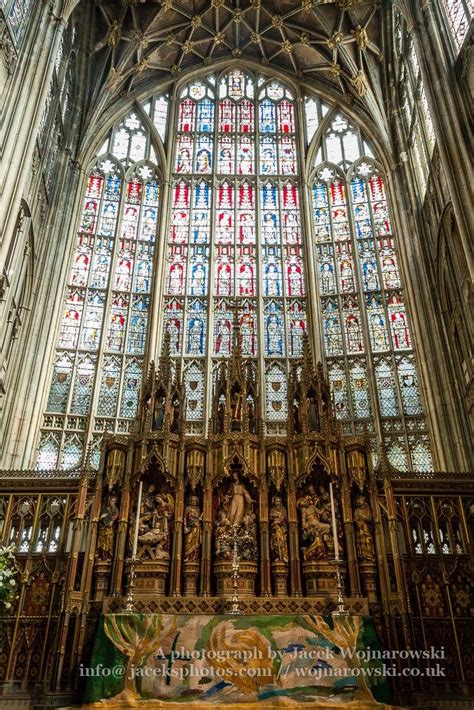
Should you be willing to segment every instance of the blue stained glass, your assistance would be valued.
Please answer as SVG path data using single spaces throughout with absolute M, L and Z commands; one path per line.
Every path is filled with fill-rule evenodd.
M 191 266 L 189 278 L 190 278 L 189 290 L 190 295 L 198 296 L 205 295 L 207 291 L 207 264 L 202 261 L 199 261 Z
M 321 182 L 316 182 L 313 188 L 313 193 L 314 205 L 317 207 L 328 207 L 328 195 L 327 188 L 325 184 Z
M 271 184 L 267 184 L 262 186 L 262 201 L 263 209 L 277 209 L 278 203 L 277 190 L 276 186 Z
M 375 256 L 371 256 L 369 252 L 369 256 L 365 256 L 362 260 L 362 274 L 363 278 L 364 290 L 368 291 L 377 290 L 379 289 L 379 283 L 376 260 L 375 261 Z
M 268 99 L 264 99 L 264 100 L 260 102 L 259 111 L 259 127 L 261 132 L 276 132 L 276 127 L 275 104 Z
M 105 189 L 105 199 L 108 200 L 118 201 L 120 198 L 122 183 L 121 178 L 117 175 L 113 174 L 109 174 L 106 178 Z
M 351 182 L 351 189 L 352 199 L 354 203 L 358 203 L 366 201 L 367 198 L 366 193 L 366 187 L 365 183 L 362 179 L 358 178 L 354 178 Z
M 193 204 L 194 208 L 208 209 L 210 207 L 211 191 L 210 184 L 202 180 L 195 186 L 194 193 L 194 199 Z
M 278 262 L 273 260 L 266 264 L 264 274 L 264 296 L 282 296 L 282 283 L 281 268 Z
M 198 105 L 198 110 L 197 131 L 208 132 L 212 132 L 214 127 L 214 102 L 209 99 L 203 99 Z
M 159 192 L 158 183 L 155 181 L 151 181 L 146 184 L 145 189 L 145 198 L 144 203 L 147 205 L 156 206 L 158 203 L 158 198 Z
M 205 326 L 203 318 L 191 317 L 188 322 L 187 345 L 187 354 L 194 355 L 204 355 L 204 338 Z
M 284 329 L 281 305 L 271 301 L 265 308 L 266 313 L 265 320 L 265 354 L 269 356 L 283 356 L 283 341 Z

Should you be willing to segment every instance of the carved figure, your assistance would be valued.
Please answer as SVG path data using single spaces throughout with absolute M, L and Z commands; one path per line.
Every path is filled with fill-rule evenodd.
M 109 495 L 99 519 L 99 527 L 97 547 L 97 558 L 101 560 L 111 560 L 113 555 L 114 537 L 116 528 L 116 524 L 119 516 L 118 499 L 116 495 Z
M 357 495 L 355 502 L 356 506 L 354 512 L 354 520 L 356 528 L 356 543 L 358 556 L 362 559 L 370 561 L 375 561 L 375 550 L 372 531 L 373 516 L 368 502 L 364 495 Z
M 184 562 L 193 562 L 199 560 L 199 556 L 201 541 L 202 515 L 200 511 L 198 497 L 192 496 L 189 501 L 184 514 L 184 534 L 185 538 L 184 551 Z
M 270 542 L 272 559 L 279 562 L 288 563 L 288 545 L 287 541 L 288 521 L 287 512 L 285 508 L 282 504 L 281 497 L 275 496 L 273 499 L 273 504 L 270 510 L 269 518 L 270 520 Z

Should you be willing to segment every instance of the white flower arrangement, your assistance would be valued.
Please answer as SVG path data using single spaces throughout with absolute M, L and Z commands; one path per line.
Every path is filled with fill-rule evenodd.
M 15 577 L 17 573 L 15 566 L 15 558 L 13 552 L 15 545 L 11 545 L 6 547 L 0 547 L 0 609 L 2 605 L 7 610 L 9 610 L 18 597 L 16 588 L 17 584 Z

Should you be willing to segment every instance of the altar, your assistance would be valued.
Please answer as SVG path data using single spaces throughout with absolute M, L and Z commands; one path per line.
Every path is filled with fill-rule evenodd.
M 388 708 L 389 692 L 383 673 L 382 662 L 371 657 L 379 646 L 372 620 L 368 616 L 198 615 L 120 613 L 103 615 L 100 619 L 90 665 L 81 672 L 85 677 L 84 703 L 98 707 L 116 708 L 136 706 L 178 708 L 251 708 L 301 707 L 310 708 Z

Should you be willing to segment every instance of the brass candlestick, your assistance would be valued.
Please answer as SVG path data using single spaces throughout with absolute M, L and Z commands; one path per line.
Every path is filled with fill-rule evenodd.
M 336 566 L 336 577 L 337 599 L 337 609 L 332 612 L 332 616 L 340 616 L 347 615 L 348 612 L 346 608 L 344 599 L 343 592 L 342 576 L 340 570 L 340 566 L 342 563 L 342 559 L 337 558 L 333 561 Z
M 226 609 L 225 613 L 231 615 L 240 615 L 241 613 L 238 591 L 239 571 L 238 537 L 238 526 L 234 524 L 232 527 L 233 549 L 232 564 L 232 590 L 233 590 L 230 609 Z
M 135 572 L 136 558 L 134 554 L 130 560 L 130 564 L 128 582 L 128 587 L 126 601 L 126 608 L 125 606 L 126 613 L 133 613 L 134 609 L 134 596 L 135 576 Z

